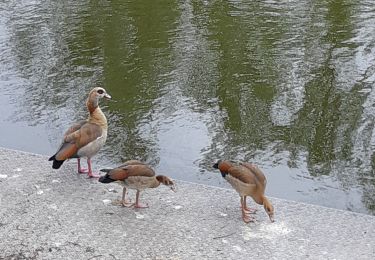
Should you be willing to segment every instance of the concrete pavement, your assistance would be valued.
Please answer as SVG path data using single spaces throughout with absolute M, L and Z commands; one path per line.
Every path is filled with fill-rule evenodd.
M 114 205 L 110 202 L 121 197 L 121 187 L 115 184 L 104 185 L 83 175 L 76 174 L 75 161 L 68 162 L 58 171 L 52 169 L 47 156 L 0 148 L 0 259 L 249 259 L 375 259 L 375 217 L 372 216 L 279 199 L 271 198 L 275 208 L 275 223 L 271 223 L 263 209 L 259 206 L 255 223 L 246 224 L 240 219 L 239 197 L 233 190 L 177 181 L 178 192 L 174 193 L 168 188 L 164 186 L 146 191 L 142 195 L 142 201 L 149 203 L 150 208 L 135 210 Z M 133 199 L 135 193 L 131 191 L 130 195 Z

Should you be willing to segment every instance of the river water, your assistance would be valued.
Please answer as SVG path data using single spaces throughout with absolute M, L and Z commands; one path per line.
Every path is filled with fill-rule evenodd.
M 228 188 L 229 186 L 211 166 L 217 159 L 227 158 L 254 162 L 265 171 L 268 179 L 267 195 L 375 215 L 374 130 L 375 100 L 375 6 L 372 0 L 314 1 L 302 0 L 228 1 L 127 0 L 101 1 L 19 1 L 0 1 L 0 146 L 49 155 L 53 154 L 69 124 L 86 117 L 85 101 L 88 91 L 94 86 L 103 85 L 117 102 L 102 102 L 101 106 L 109 121 L 109 137 L 106 145 L 94 160 L 96 168 L 115 165 L 126 159 L 140 159 L 151 163 L 159 172 L 178 179 Z

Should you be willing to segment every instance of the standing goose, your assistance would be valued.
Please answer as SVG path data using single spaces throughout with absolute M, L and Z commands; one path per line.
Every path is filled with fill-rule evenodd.
M 252 164 L 243 162 L 237 163 L 231 161 L 225 160 L 219 160 L 213 167 L 220 170 L 222 177 L 228 181 L 231 185 L 239 194 L 241 198 L 241 202 L 242 216 L 243 220 L 247 223 L 254 220 L 249 214 L 255 211 L 247 207 L 246 202 L 246 197 L 251 196 L 257 204 L 263 205 L 265 210 L 269 217 L 272 223 L 274 220 L 274 209 L 270 201 L 266 198 L 264 194 L 267 182 L 265 176 L 261 170 L 256 166 Z
M 99 175 L 92 173 L 91 158 L 98 153 L 98 152 L 106 142 L 108 125 L 107 124 L 107 120 L 99 105 L 99 99 L 104 98 L 111 99 L 111 97 L 104 88 L 96 87 L 90 91 L 86 104 L 89 114 L 88 119 L 80 121 L 74 124 L 65 132 L 62 143 L 56 153 L 48 159 L 53 162 L 52 168 L 56 169 L 60 168 L 64 161 L 71 158 L 77 158 L 78 162 L 78 173 L 88 173 L 88 177 L 99 177 Z M 81 168 L 80 158 L 84 157 L 87 158 L 88 170 Z
M 122 205 L 128 207 L 134 206 L 136 208 L 145 208 L 149 206 L 147 204 L 143 204 L 139 202 L 140 192 L 148 188 L 154 188 L 158 187 L 161 183 L 165 185 L 170 187 L 172 191 L 175 191 L 175 186 L 173 181 L 169 178 L 163 175 L 159 175 L 155 176 L 154 170 L 147 165 L 137 160 L 130 160 L 119 166 L 113 169 L 102 169 L 101 171 L 106 173 L 106 175 L 99 178 L 99 182 L 103 183 L 107 183 L 116 182 L 122 186 L 123 186 Z M 127 188 L 137 190 L 136 195 L 136 200 L 133 204 L 126 199 L 126 194 Z

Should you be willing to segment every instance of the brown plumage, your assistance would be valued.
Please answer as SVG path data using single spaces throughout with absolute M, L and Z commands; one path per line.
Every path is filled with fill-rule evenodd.
M 96 87 L 90 91 L 86 104 L 89 114 L 88 119 L 80 121 L 72 125 L 65 133 L 61 144 L 58 150 L 49 160 L 54 162 L 52 168 L 56 169 L 60 168 L 64 161 L 70 158 L 78 158 L 78 173 L 88 173 L 89 177 L 100 177 L 97 175 L 93 174 L 91 167 L 91 159 L 101 148 L 105 143 L 107 136 L 107 120 L 104 114 L 101 110 L 98 103 L 101 98 L 111 99 L 111 96 L 107 94 L 104 88 Z M 88 170 L 82 169 L 80 162 L 81 157 L 87 158 Z
M 142 208 L 149 206 L 146 204 L 141 204 L 139 201 L 140 192 L 148 188 L 154 188 L 158 187 L 161 183 L 165 185 L 170 187 L 175 192 L 175 185 L 173 181 L 166 176 L 162 175 L 157 175 L 156 177 L 154 170 L 144 163 L 137 160 L 130 160 L 123 163 L 124 164 L 112 169 L 103 169 L 100 171 L 106 172 L 106 175 L 99 178 L 99 182 L 103 183 L 107 183 L 116 182 L 123 186 L 122 205 L 128 207 L 133 206 L 137 208 Z M 135 203 L 133 205 L 130 201 L 126 200 L 126 194 L 127 188 L 133 189 L 137 190 Z
M 274 221 L 274 209 L 271 203 L 264 194 L 267 182 L 264 174 L 258 167 L 253 164 L 244 162 L 240 162 L 238 163 L 226 160 L 219 160 L 213 167 L 220 170 L 222 177 L 228 181 L 231 185 L 239 194 L 241 198 L 241 202 L 242 216 L 243 220 L 247 223 L 254 220 L 249 214 L 256 211 L 247 207 L 246 202 L 246 197 L 251 196 L 257 204 L 263 205 L 265 210 L 269 217 L 272 222 Z

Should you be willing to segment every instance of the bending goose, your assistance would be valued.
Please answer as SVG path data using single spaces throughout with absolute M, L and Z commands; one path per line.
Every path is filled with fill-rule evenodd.
M 99 105 L 99 100 L 103 98 L 111 99 L 111 97 L 104 88 L 96 87 L 90 91 L 86 104 L 89 114 L 88 119 L 80 121 L 74 124 L 65 132 L 62 143 L 56 153 L 48 159 L 53 162 L 52 169 L 59 169 L 66 159 L 77 158 L 78 162 L 78 173 L 88 173 L 88 177 L 99 177 L 99 175 L 92 173 L 91 158 L 98 153 L 98 152 L 106 142 L 108 125 L 107 124 L 107 120 Z M 88 170 L 82 168 L 80 160 L 83 157 L 87 158 Z
M 246 202 L 246 197 L 251 196 L 257 204 L 263 205 L 265 210 L 269 217 L 272 223 L 274 220 L 274 209 L 271 203 L 264 194 L 267 182 L 265 176 L 261 170 L 256 166 L 252 164 L 243 162 L 237 163 L 231 161 L 225 160 L 219 160 L 213 167 L 220 170 L 222 177 L 229 182 L 234 189 L 238 192 L 241 198 L 241 203 L 242 215 L 243 221 L 247 223 L 255 220 L 249 215 L 255 211 L 247 207 Z
M 145 208 L 149 206 L 147 204 L 143 204 L 139 202 L 140 192 L 148 188 L 154 188 L 158 187 L 161 183 L 165 185 L 170 187 L 172 191 L 175 191 L 175 185 L 173 181 L 169 178 L 163 175 L 159 175 L 155 176 L 154 170 L 147 165 L 137 160 L 130 160 L 119 166 L 113 169 L 102 169 L 101 171 L 106 173 L 106 175 L 99 178 L 99 182 L 103 183 L 107 183 L 116 182 L 122 186 L 123 186 L 122 205 L 128 207 L 134 206 L 136 208 Z M 135 203 L 131 203 L 126 197 L 127 188 L 137 190 L 136 195 L 136 199 Z

